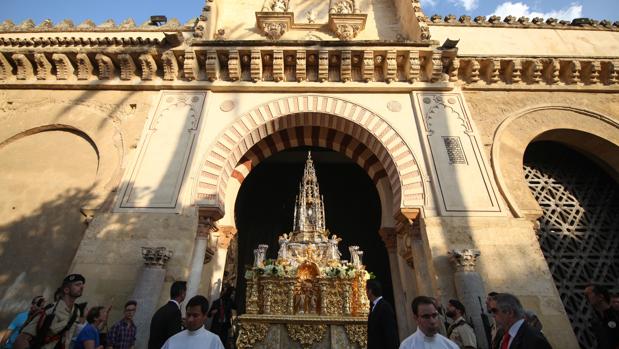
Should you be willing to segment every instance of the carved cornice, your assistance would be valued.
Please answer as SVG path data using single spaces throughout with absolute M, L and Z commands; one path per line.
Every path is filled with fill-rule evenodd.
M 460 85 L 463 89 L 482 90 L 492 89 L 509 90 L 541 90 L 616 91 L 619 87 L 619 57 L 593 57 L 479 56 L 458 56 L 456 50 L 439 50 L 414 44 L 379 46 L 372 44 L 351 47 L 340 42 L 332 42 L 319 46 L 291 45 L 295 42 L 285 42 L 280 46 L 266 46 L 253 42 L 243 45 L 215 43 L 208 47 L 203 40 L 198 42 L 199 46 L 175 49 L 152 45 L 87 47 L 75 46 L 3 46 L 0 39 L 0 86 L 21 88 L 26 85 L 33 87 L 94 88 L 101 86 L 161 87 L 171 83 L 176 87 L 241 86 L 250 87 L 254 84 L 275 87 L 275 84 L 295 86 L 296 88 L 318 86 L 322 83 L 343 83 L 360 87 L 366 84 L 390 84 L 390 88 L 408 89 L 419 88 L 449 89 Z M 299 85 L 300 80 L 309 84 Z
M 452 263 L 456 269 L 456 271 L 474 272 L 477 260 L 480 255 L 480 251 L 475 249 L 455 249 L 448 252 L 449 258 Z
M 169 250 L 164 247 L 142 247 L 141 250 L 142 256 L 144 260 L 145 265 L 149 267 L 157 267 L 164 268 L 168 261 L 173 255 L 173 251 Z
M 554 18 L 547 18 L 545 21 L 542 17 L 537 17 L 530 19 L 524 16 L 517 18 L 513 16 L 507 16 L 502 21 L 500 16 L 478 16 L 473 19 L 469 16 L 464 15 L 457 18 L 453 15 L 441 16 L 436 14 L 430 17 L 430 24 L 434 26 L 452 26 L 485 27 L 533 28 L 546 29 L 577 30 L 594 30 L 615 31 L 619 31 L 619 20 L 612 23 L 607 20 L 600 21 L 589 19 L 576 19 L 572 21 L 559 20 Z

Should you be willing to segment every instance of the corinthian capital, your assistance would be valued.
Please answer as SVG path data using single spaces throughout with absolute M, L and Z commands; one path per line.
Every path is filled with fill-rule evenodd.
M 164 247 L 142 247 L 141 250 L 145 265 L 151 267 L 165 267 L 166 263 L 173 255 L 173 251 L 169 250 Z
M 448 252 L 450 260 L 456 269 L 458 271 L 462 271 L 471 272 L 475 271 L 476 262 L 480 254 L 479 250 L 473 249 L 454 249 Z

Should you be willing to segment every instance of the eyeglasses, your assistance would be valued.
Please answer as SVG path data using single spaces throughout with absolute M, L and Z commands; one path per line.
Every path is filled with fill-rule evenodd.
M 438 312 L 434 312 L 436 313 L 425 314 L 418 316 L 426 320 L 438 318 Z

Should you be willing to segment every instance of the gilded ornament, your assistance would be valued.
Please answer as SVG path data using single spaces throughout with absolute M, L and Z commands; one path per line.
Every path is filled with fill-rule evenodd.
M 313 344 L 321 341 L 324 336 L 326 332 L 327 326 L 324 324 L 287 324 L 287 328 L 289 336 L 297 342 L 300 343 L 303 348 L 310 348 Z
M 360 348 L 367 348 L 367 326 L 363 325 L 358 325 L 345 325 L 345 330 L 350 342 L 353 342 L 358 344 Z
M 259 323 L 241 323 L 241 330 L 238 338 L 236 344 L 238 349 L 247 348 L 251 348 L 257 343 L 263 341 L 266 336 L 269 327 L 267 324 Z

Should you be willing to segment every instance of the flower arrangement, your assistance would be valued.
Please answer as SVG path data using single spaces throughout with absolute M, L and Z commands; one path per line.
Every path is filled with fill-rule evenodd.
M 322 274 L 330 278 L 355 278 L 357 270 L 353 266 L 349 265 L 344 265 L 342 266 L 327 267 L 322 270 Z

